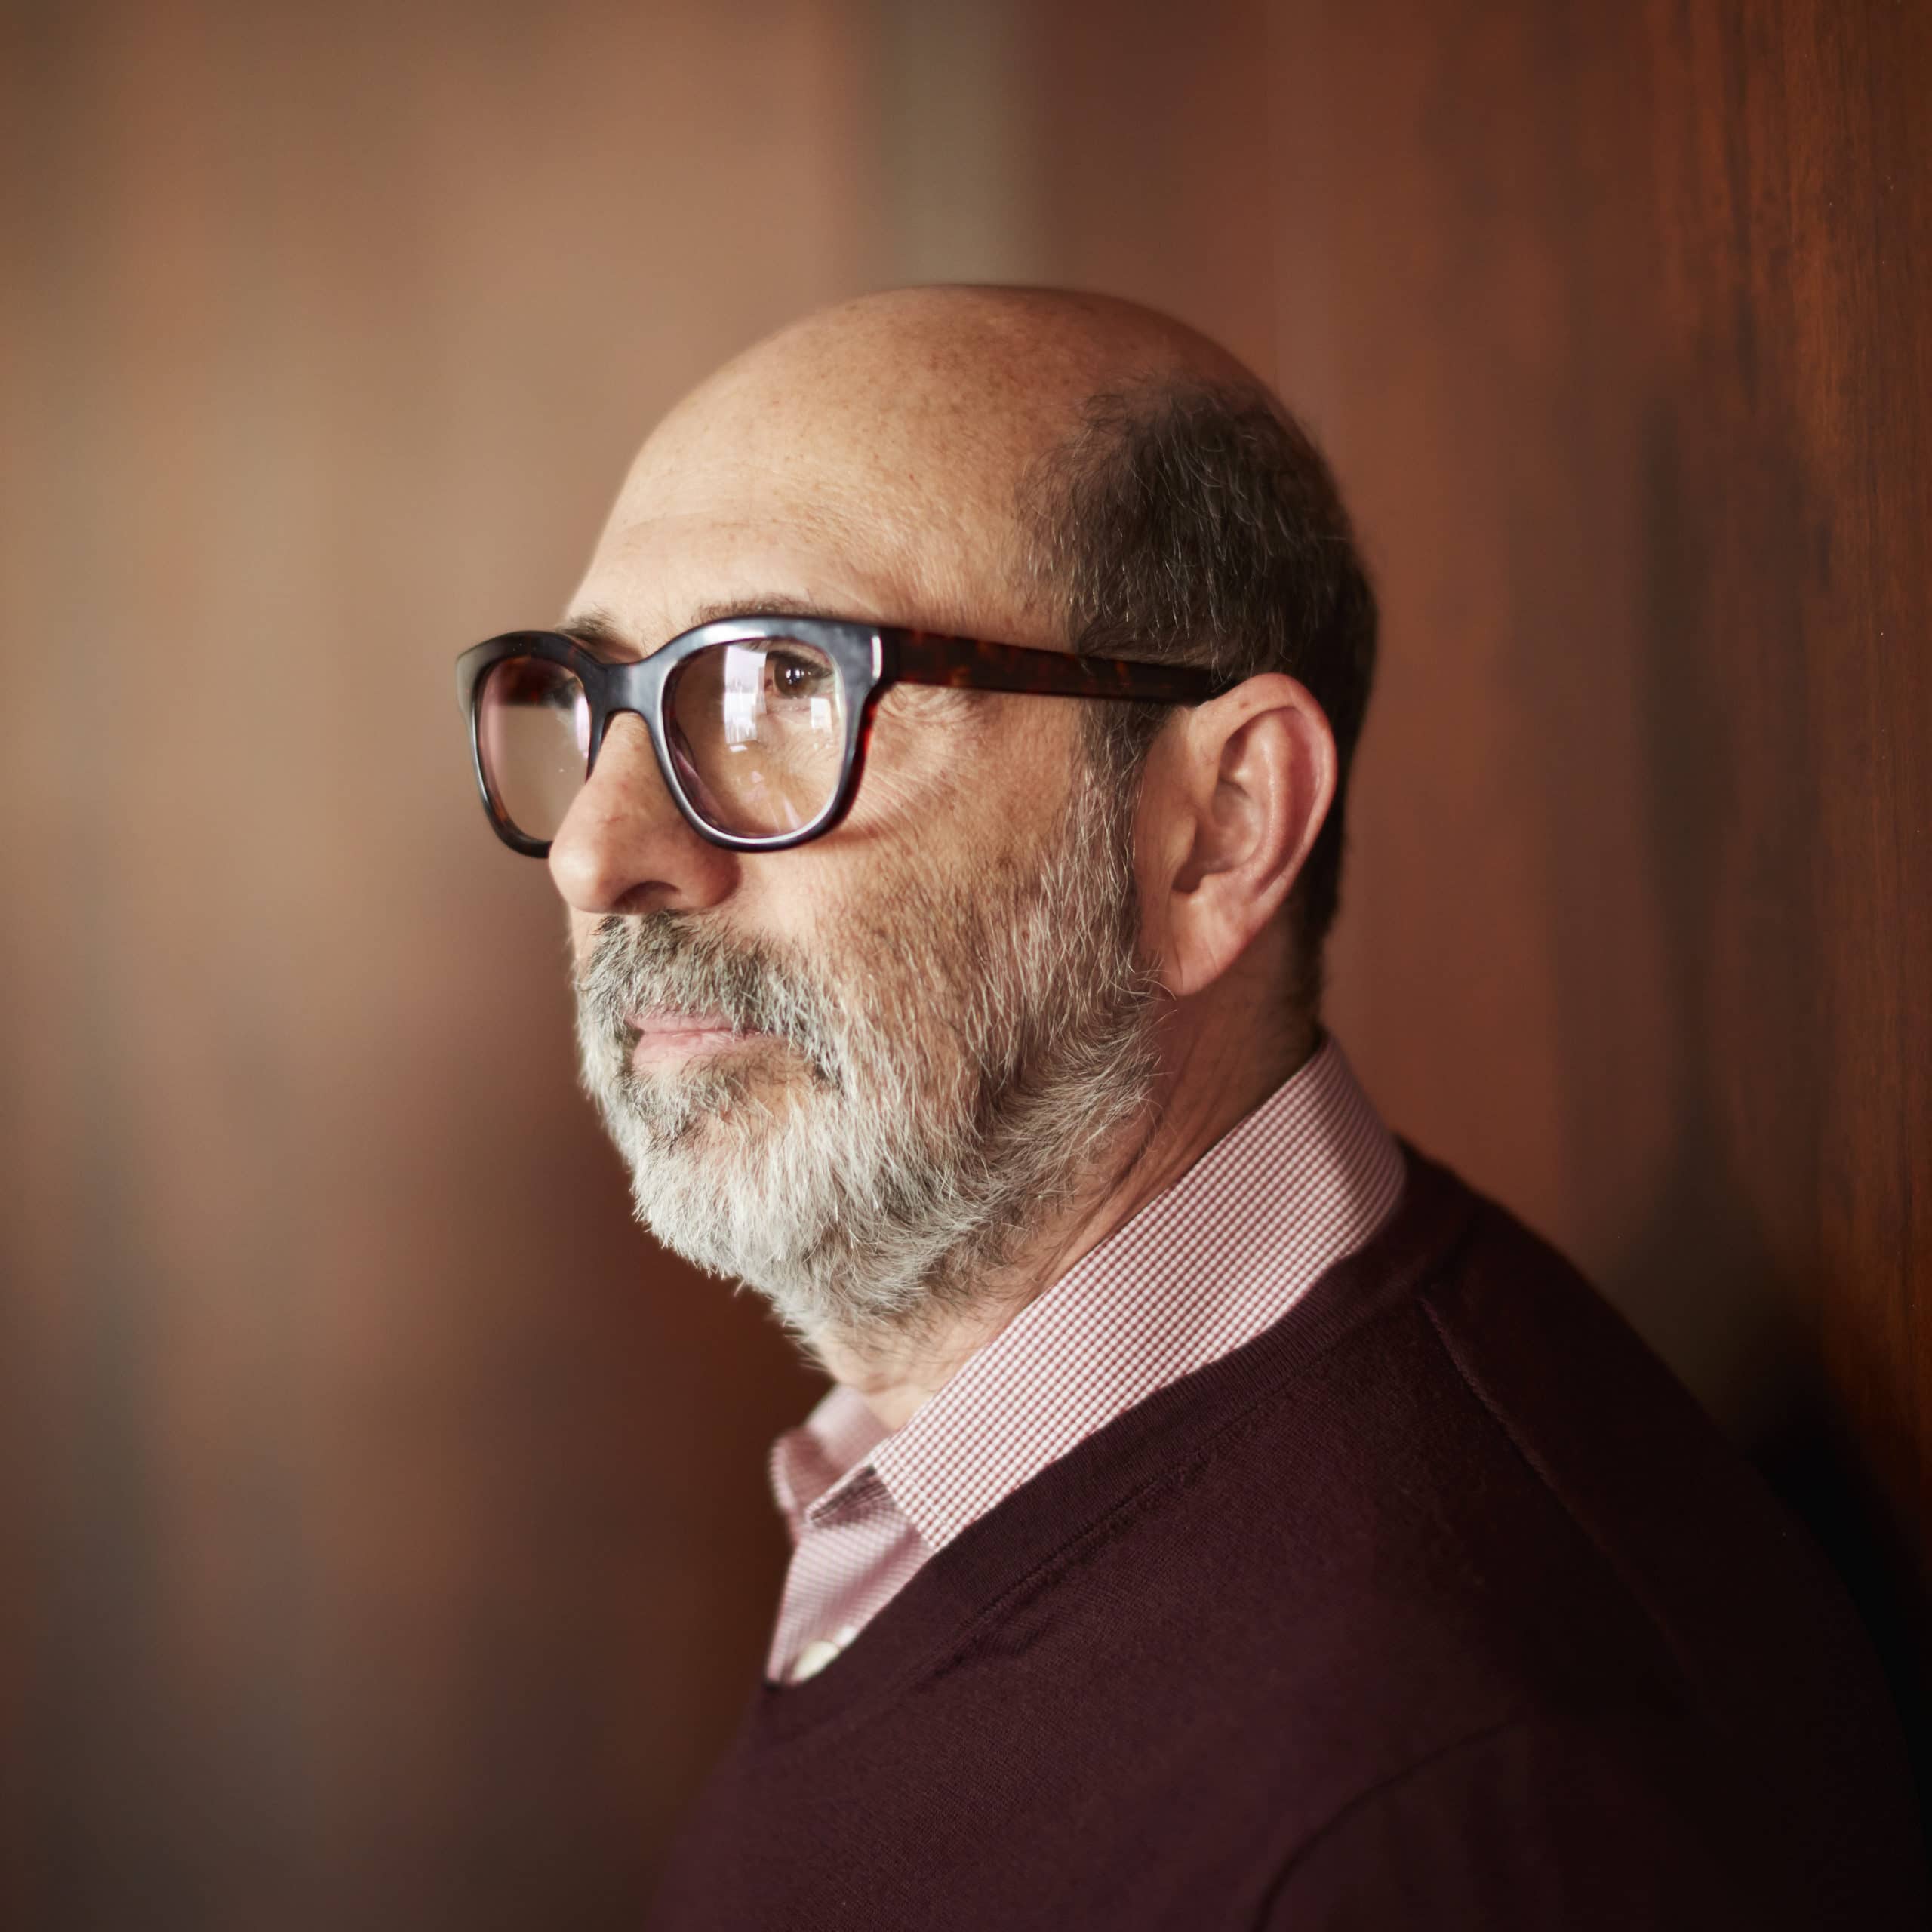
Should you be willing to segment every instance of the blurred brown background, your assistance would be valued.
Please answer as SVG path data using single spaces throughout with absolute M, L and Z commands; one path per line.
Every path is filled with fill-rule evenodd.
M 0 1097 L 5 1456 L 0 1527 L 0 1904 L 23 1926 L 226 1928 L 617 1926 L 635 1918 L 663 1838 L 755 1671 L 783 1559 L 761 1457 L 814 1391 L 755 1306 L 651 1251 L 572 1080 L 559 920 L 543 871 L 494 845 L 469 788 L 450 663 L 464 644 L 558 612 L 633 444 L 658 411 L 716 361 L 812 304 L 904 279 L 1051 279 L 1171 306 L 1271 374 L 1331 447 L 1380 571 L 1386 666 L 1364 755 L 1331 1017 L 1394 1121 L 1569 1247 L 1804 1508 L 1848 1571 L 1908 1696 L 1924 1660 L 1932 1455 L 1931 355 L 1932 12 L 1916 0 L 1725 0 L 1616 7 L 1530 0 L 931 5 L 916 0 L 44 4 L 4 12 L 5 631 Z

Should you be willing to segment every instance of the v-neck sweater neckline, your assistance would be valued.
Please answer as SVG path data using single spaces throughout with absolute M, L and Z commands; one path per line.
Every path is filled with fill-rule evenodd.
M 933 1557 L 838 1657 L 804 1681 L 781 1685 L 761 1678 L 745 1721 L 751 1738 L 762 1749 L 844 1733 L 970 1651 L 983 1628 L 996 1626 L 1001 1606 L 1081 1546 L 1105 1537 L 1164 1484 L 1173 1481 L 1349 1333 L 1406 1298 L 1445 1263 L 1477 1213 L 1478 1201 L 1448 1173 L 1402 1143 L 1407 1174 L 1400 1201 L 1379 1233 L 1309 1287 L 1283 1319 L 1230 1353 L 1132 1406 L 1014 1492 Z

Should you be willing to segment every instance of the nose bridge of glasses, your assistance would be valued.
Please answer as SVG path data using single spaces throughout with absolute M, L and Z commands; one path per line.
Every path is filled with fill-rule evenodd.
M 635 771 L 644 771 L 663 788 L 664 779 L 651 717 L 641 705 L 627 695 L 612 697 L 597 719 L 589 752 L 586 787 L 602 780 L 608 783 L 629 784 Z
M 594 652 L 580 656 L 575 667 L 586 688 L 592 709 L 590 737 L 587 749 L 592 771 L 599 762 L 604 740 L 618 718 L 629 715 L 651 737 L 657 729 L 657 710 L 666 667 L 659 654 L 641 659 L 611 660 Z
M 628 840 L 638 835 L 654 839 L 660 833 L 690 829 L 703 838 L 709 835 L 694 819 L 694 809 L 678 783 L 660 748 L 663 742 L 646 713 L 629 700 L 612 704 L 605 715 L 601 737 L 593 744 L 589 771 L 577 804 L 583 830 L 600 827 L 603 835 Z

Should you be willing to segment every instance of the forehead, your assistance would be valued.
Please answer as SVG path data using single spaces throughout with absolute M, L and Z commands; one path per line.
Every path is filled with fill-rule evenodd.
M 914 381 L 884 365 L 866 373 L 794 353 L 728 369 L 675 410 L 645 445 L 620 492 L 572 609 L 601 608 L 645 649 L 686 626 L 694 612 L 743 598 L 780 598 L 860 617 L 1051 645 L 1061 641 L 1050 611 L 1038 608 L 1018 503 L 1021 477 L 1049 433 L 1039 411 L 968 371 L 925 368 Z

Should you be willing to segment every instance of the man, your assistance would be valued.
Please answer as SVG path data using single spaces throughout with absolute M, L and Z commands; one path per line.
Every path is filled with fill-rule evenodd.
M 1383 1128 L 1318 1022 L 1321 946 L 1337 903 L 1345 786 L 1373 668 L 1374 605 L 1329 472 L 1251 374 L 1191 331 L 1124 304 L 1051 293 L 946 289 L 876 297 L 806 321 L 735 361 L 673 412 L 644 446 L 560 633 L 514 633 L 467 655 L 463 675 L 487 803 L 506 840 L 547 860 L 570 912 L 586 1079 L 631 1168 L 641 1217 L 673 1250 L 760 1291 L 836 1385 L 771 1464 L 795 1548 L 763 1685 L 671 1859 L 656 1922 L 678 1927 L 1900 1925 L 1914 1922 L 1912 1835 L 1882 1694 L 1836 1588 L 1685 1395 L 1557 1255 Z

